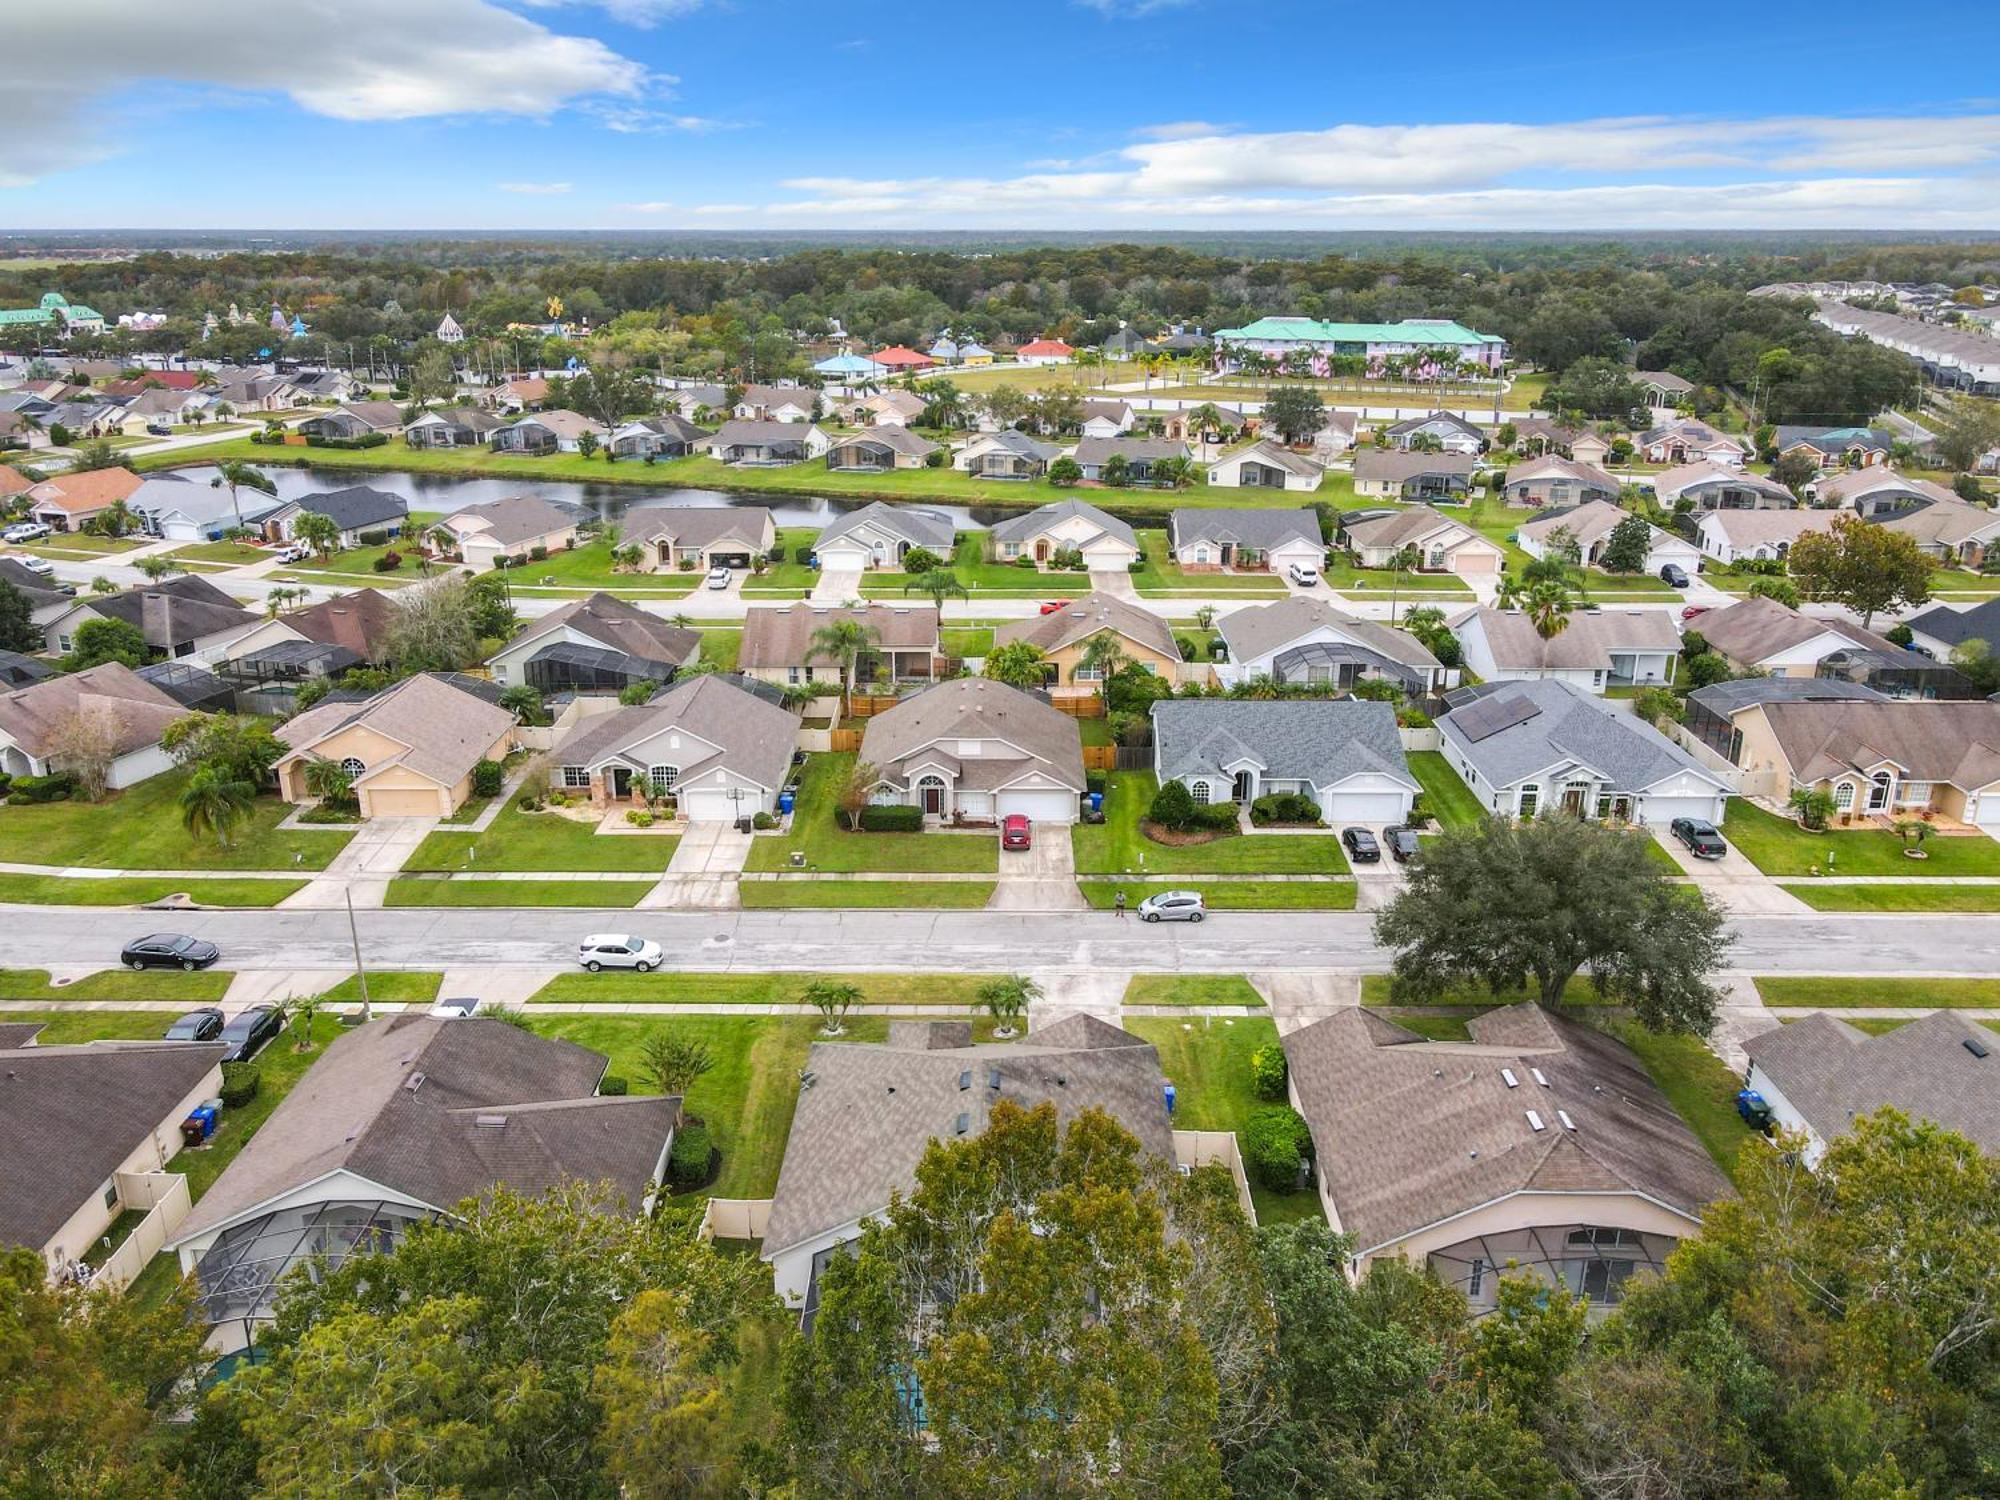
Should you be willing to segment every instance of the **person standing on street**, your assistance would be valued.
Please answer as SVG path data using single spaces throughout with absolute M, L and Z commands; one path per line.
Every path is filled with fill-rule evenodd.
M 1123 919 L 1126 913 L 1126 895 L 1121 887 L 1115 894 L 1115 910 L 1118 918 Z

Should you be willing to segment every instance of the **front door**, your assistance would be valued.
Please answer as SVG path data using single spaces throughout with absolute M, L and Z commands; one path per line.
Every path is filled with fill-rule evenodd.
M 1250 772 L 1244 771 L 1236 774 L 1232 788 L 1232 800 L 1242 804 L 1252 800 L 1253 778 Z
M 615 766 L 610 769 L 612 797 L 621 801 L 629 797 L 631 773 L 628 767 Z
M 943 811 L 944 789 L 942 783 L 934 779 L 926 779 L 921 786 L 922 805 L 924 813 L 928 816 L 941 816 Z
M 1036 562 L 1046 562 L 1049 556 L 1049 545 L 1046 538 L 1036 540 L 1034 551 Z

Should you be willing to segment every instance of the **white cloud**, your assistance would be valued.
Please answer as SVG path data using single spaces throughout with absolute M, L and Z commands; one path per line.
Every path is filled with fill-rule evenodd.
M 555 9 L 566 4 L 592 6 L 601 9 L 614 20 L 639 28 L 649 28 L 664 20 L 676 19 L 700 9 L 706 0 L 522 0 L 536 9 Z
M 1136 139 L 1158 141 L 1214 137 L 1226 133 L 1229 127 L 1198 120 L 1170 122 L 1138 127 L 1129 133 Z
M 510 193 L 529 196 L 556 196 L 570 193 L 573 185 L 568 182 L 536 182 L 512 181 L 497 184 L 499 190 Z
M 638 97 L 652 81 L 645 68 L 592 38 L 562 35 L 487 0 L 202 0 L 197 18 L 183 8 L 118 0 L 68 0 L 7 19 L 7 45 L 0 49 L 0 95 L 10 102 L 8 127 L 0 132 L 0 186 L 17 186 L 109 154 L 118 142 L 117 131 L 93 132 L 104 116 L 99 102 L 137 84 L 212 85 L 243 92 L 284 95 L 313 114 L 364 123 L 467 114 L 497 114 L 541 119 L 584 99 Z
M 621 134 L 650 134 L 685 133 L 701 135 L 742 128 L 742 123 L 699 115 L 670 113 L 645 106 L 612 101 L 597 101 L 586 107 L 608 129 Z
M 646 214 L 655 214 L 670 211 L 675 206 L 670 200 L 654 200 L 645 202 L 622 203 L 615 206 L 623 211 Z
M 705 217 L 731 217 L 751 214 L 757 211 L 754 205 L 735 203 L 710 203 L 694 206 L 689 212 L 694 215 Z

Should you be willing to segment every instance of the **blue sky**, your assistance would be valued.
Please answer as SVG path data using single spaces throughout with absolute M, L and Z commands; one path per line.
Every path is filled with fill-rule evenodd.
M 53 6 L 7 0 L 0 82 L 11 116 L 0 132 L 0 228 L 1483 228 L 1816 227 L 2000 230 L 2000 106 L 1993 67 L 2000 12 L 1993 4 L 1774 0 L 1708 16 L 1553 0 L 1519 8 L 1443 0 L 1407 9 L 1343 0 L 1027 0 L 855 5 L 781 0 L 67 0 Z

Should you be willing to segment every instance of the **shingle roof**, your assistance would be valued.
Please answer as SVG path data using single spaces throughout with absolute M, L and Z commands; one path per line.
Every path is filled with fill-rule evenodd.
M 1441 532 L 1449 531 L 1461 534 L 1462 539 L 1476 538 L 1479 534 L 1465 523 L 1423 505 L 1412 505 L 1399 510 L 1354 512 L 1342 518 L 1342 528 L 1350 544 L 1359 548 L 1399 548 L 1406 544 L 1415 544 Z
M 77 673 L 50 678 L 0 695 L 0 731 L 31 756 L 46 758 L 55 729 L 72 713 L 109 717 L 118 726 L 113 751 L 118 756 L 157 743 L 166 727 L 187 714 L 183 705 L 120 663 L 108 662 Z
M 710 448 L 725 448 L 736 445 L 758 446 L 805 445 L 809 434 L 817 430 L 812 423 L 730 419 L 702 441 Z
M 1940 603 L 1905 621 L 1913 630 L 1953 646 L 1974 638 L 1986 641 L 1990 647 L 2000 646 L 2000 598 L 1993 598 L 1962 611 Z
M 1024 458 L 1046 463 L 1059 456 L 1062 450 L 1059 445 L 1042 441 L 1016 429 L 1009 428 L 990 434 L 984 434 L 974 438 L 967 444 L 968 448 L 984 444 L 986 448 L 1000 448 Z M 1083 502 L 1058 502 L 1081 504 Z
M 344 531 L 358 531 L 405 520 L 408 513 L 407 501 L 401 496 L 366 485 L 355 485 L 331 491 L 318 492 L 301 496 L 296 503 L 304 510 L 328 516 Z
M 952 550 L 956 527 L 948 515 L 924 508 L 876 501 L 839 517 L 822 530 L 815 542 L 816 548 L 865 526 L 881 529 L 891 535 L 946 555 Z
M 573 528 L 579 524 L 580 514 L 576 509 L 560 505 L 532 496 L 515 496 L 463 507 L 451 513 L 444 524 L 471 537 L 488 540 L 504 548 L 535 540 Z
M 1610 670 L 1612 652 L 1679 652 L 1682 641 L 1668 611 L 1642 608 L 1581 610 L 1571 614 L 1563 631 L 1544 642 L 1526 613 L 1481 606 L 1453 620 L 1454 630 L 1476 616 L 1497 665 L 1506 670 L 1541 669 Z
M 1524 1003 L 1472 1019 L 1470 1042 L 1430 1042 L 1363 1008 L 1342 1010 L 1282 1038 L 1300 1108 L 1314 1136 L 1320 1172 L 1345 1229 L 1363 1254 L 1503 1196 L 1526 1191 L 1630 1192 L 1648 1197 L 1694 1220 L 1708 1202 L 1731 1195 L 1728 1182 L 1631 1052 L 1596 1029 Z M 1525 1116 L 1531 1108 L 1545 1121 L 1538 1132 Z M 1508 1087 L 1502 1067 L 1512 1069 L 1520 1086 Z M 1557 1110 L 1567 1113 L 1575 1129 L 1562 1126 Z M 1550 1081 L 1546 1089 L 1534 1080 L 1534 1068 Z
M 1933 500 L 1913 510 L 1879 518 L 1874 523 L 1910 536 L 1919 542 L 1952 547 L 2000 532 L 2000 514 L 1986 507 L 1972 505 L 1954 499 L 1950 501 Z
M 1833 522 L 1841 512 L 1803 509 L 1759 510 L 1718 510 L 1703 514 L 1699 523 L 1703 527 L 1713 527 L 1725 537 L 1733 548 L 1741 550 L 1782 542 L 1790 544 L 1802 535 L 1829 531 Z
M 1765 476 L 1710 460 L 1704 459 L 1664 469 L 1653 475 L 1650 481 L 1655 495 L 1669 505 L 1683 493 L 1717 485 L 1749 490 L 1781 501 L 1787 506 L 1799 504 L 1798 499 L 1787 487 Z
M 1163 438 L 1116 436 L 1080 438 L 1073 451 L 1073 459 L 1083 467 L 1102 465 L 1114 456 L 1122 456 L 1131 463 L 1152 463 L 1168 459 L 1189 457 L 1189 450 L 1182 441 Z
M 677 1096 L 592 1097 L 608 1060 L 600 1053 L 485 1018 L 443 1020 L 407 1012 L 348 1032 L 333 1041 L 201 1199 L 177 1232 L 176 1243 L 247 1215 L 273 1199 L 339 1168 L 443 1210 L 502 1185 L 532 1197 L 566 1181 L 609 1181 L 635 1210 L 644 1197 L 680 1110 Z
M 1352 640 L 1404 665 L 1435 668 L 1441 663 L 1417 638 L 1399 629 L 1346 614 L 1326 602 L 1302 596 L 1293 596 L 1267 605 L 1241 607 L 1220 618 L 1219 630 L 1235 663 L 1251 662 L 1281 649 L 1322 628 L 1332 628 Z
M 358 723 L 409 748 L 399 755 L 370 765 L 360 779 L 364 780 L 393 765 L 408 768 L 445 787 L 454 786 L 473 769 L 515 721 L 513 714 L 428 672 L 392 685 L 361 703 L 322 703 L 279 726 L 275 734 L 294 754 L 312 755 L 312 747 L 336 732 Z
M 1481 462 L 1471 455 L 1451 453 L 1422 453 L 1370 447 L 1359 450 L 1354 459 L 1354 476 L 1357 482 L 1379 481 L 1403 484 L 1417 477 L 1434 475 L 1469 478 Z
M 1704 613 L 1692 628 L 1725 657 L 1749 667 L 1831 631 L 1865 648 L 1894 652 L 1898 649 L 1881 637 L 1842 620 L 1806 616 L 1776 601 L 1760 596 Z
M 1842 453 L 1855 446 L 1886 453 L 1893 447 L 1895 435 L 1887 430 L 1849 427 L 1831 429 L 1811 426 L 1781 425 L 1777 426 L 1775 442 L 1779 453 L 1803 444 L 1824 455 Z
M 1283 445 L 1267 440 L 1260 440 L 1248 448 L 1228 455 L 1219 463 L 1232 464 L 1256 462 L 1307 478 L 1318 479 L 1326 472 L 1323 466 L 1306 456 L 1295 453 Z
M 1134 547 L 1138 545 L 1134 531 L 1129 525 L 1086 501 L 1067 499 L 1042 506 L 1026 514 L 997 523 L 991 529 L 991 539 L 997 542 L 1026 541 L 1047 531 L 1066 520 L 1081 519 L 1107 534 Z
M 939 445 L 904 426 L 890 424 L 873 427 L 857 432 L 836 436 L 831 439 L 832 448 L 880 446 L 904 455 L 921 458 L 938 449 Z
M 1868 768 L 1885 759 L 1901 766 L 1910 780 L 1946 781 L 1970 792 L 2000 780 L 2000 704 L 1985 700 L 1885 700 L 1833 702 L 1779 702 L 1766 705 L 1764 715 L 1795 777 L 1806 782 Z
M 1615 712 L 1563 680 L 1546 678 L 1501 681 L 1456 690 L 1447 696 L 1453 709 L 1438 720 L 1438 728 L 1493 787 L 1509 787 L 1572 758 L 1603 774 L 1612 793 L 1637 793 L 1678 772 L 1691 771 L 1718 787 L 1722 781 L 1657 731 L 1634 716 Z M 1469 738 L 1463 714 L 1473 703 L 1512 704 L 1520 716 L 1517 722 L 1477 739 Z
M 739 541 L 752 550 L 763 547 L 772 530 L 771 511 L 764 507 L 655 507 L 626 511 L 622 537 L 626 544 L 642 544 L 665 538 L 678 548 L 695 549 L 710 548 L 723 541 Z
M 1566 478 L 1601 488 L 1614 495 L 1621 489 L 1621 481 L 1600 467 L 1551 453 L 1510 466 L 1506 475 L 1507 486 L 1549 478 Z
M 807 1058 L 764 1240 L 764 1258 L 885 1209 L 893 1192 L 911 1190 L 922 1154 L 932 1140 L 955 1140 L 959 1116 L 967 1116 L 966 1136 L 982 1134 L 999 1099 L 1029 1109 L 1051 1102 L 1065 1128 L 1085 1109 L 1102 1109 L 1135 1135 L 1149 1155 L 1171 1161 L 1174 1141 L 1155 1047 L 1107 1023 L 1077 1013 L 1040 1026 L 1024 1041 L 972 1046 L 969 1024 L 945 1022 L 892 1022 L 888 1043 L 815 1043 Z
M 309 640 L 323 644 L 343 646 L 368 663 L 387 660 L 387 640 L 397 612 L 394 601 L 380 591 L 368 587 L 279 616 L 282 622 Z
M 1743 446 L 1740 440 L 1723 433 L 1704 422 L 1689 417 L 1664 423 L 1647 431 L 1640 440 L 1642 444 L 1648 445 L 1673 437 L 1701 446 L 1713 446 L 1717 444 L 1729 444 L 1741 451 Z
M 1928 499 L 1950 504 L 1961 504 L 1961 498 L 1948 488 L 1930 480 L 1908 477 L 1889 467 L 1872 467 L 1836 473 L 1816 482 L 1813 489 L 1819 503 L 1845 507 L 1853 500 L 1887 491 L 1910 496 L 1914 500 Z
M 1006 623 L 995 629 L 995 646 L 1024 640 L 1047 654 L 1111 630 L 1170 658 L 1179 658 L 1177 637 L 1163 619 L 1136 604 L 1094 591 L 1056 611 Z
M 832 659 L 820 654 L 808 659 L 811 638 L 818 631 L 840 620 L 852 620 L 874 632 L 874 649 L 912 651 L 937 649 L 939 642 L 939 614 L 935 606 L 896 606 L 869 603 L 853 609 L 816 606 L 802 602 L 779 608 L 751 608 L 746 612 L 737 665 L 744 669 L 781 669 L 809 665 L 832 665 Z
M 1412 434 L 1433 426 L 1443 426 L 1473 437 L 1483 442 L 1485 438 L 1484 432 L 1471 422 L 1450 412 L 1437 411 L 1421 416 L 1403 420 L 1390 425 L 1385 431 L 1388 436 L 1395 437 Z
M 1522 535 L 1541 543 L 1560 528 L 1567 528 L 1581 547 L 1587 548 L 1600 539 L 1606 537 L 1634 513 L 1606 500 L 1591 500 L 1577 505 L 1543 511 L 1520 528 Z M 1649 524 L 1649 547 L 1675 539 Z
M 512 651 L 547 636 L 557 635 L 565 628 L 578 632 L 606 647 L 640 658 L 683 667 L 698 658 L 702 642 L 699 630 L 674 625 L 628 601 L 601 591 L 582 599 L 564 604 L 531 622 L 506 648 Z
M 81 1207 L 94 1199 L 127 1157 L 162 1129 L 176 1130 L 180 1120 L 167 1118 L 220 1060 L 226 1049 L 219 1044 L 168 1043 L 152 1044 L 97 1043 L 77 1046 L 14 1046 L 0 1052 L 0 1246 L 26 1246 L 39 1251 Z
M 820 397 L 819 391 L 811 387 L 746 384 L 743 388 L 738 404 L 765 408 L 794 406 L 809 414 L 813 412 Z
M 1263 552 L 1301 539 L 1318 546 L 1323 542 L 1319 513 L 1310 508 L 1180 508 L 1175 509 L 1170 516 L 1171 537 L 1176 550 L 1200 541 L 1215 543 L 1229 542 Z
M 1667 371 L 1640 371 L 1633 371 L 1631 378 L 1635 384 L 1655 386 L 1671 394 L 1684 394 L 1692 392 L 1695 388 L 1693 384 L 1682 377 Z
M 1152 707 L 1160 775 L 1173 780 L 1198 772 L 1223 773 L 1231 762 L 1247 753 L 1262 763 L 1266 779 L 1304 779 L 1316 787 L 1328 786 L 1360 771 L 1388 775 L 1414 791 L 1419 787 L 1407 766 L 1392 705 L 1360 699 L 1297 701 L 1233 700 L 1159 700 Z
M 234 598 L 198 575 L 182 575 L 116 594 L 79 600 L 80 607 L 105 618 L 121 619 L 139 628 L 150 646 L 164 650 L 224 631 L 257 623 L 263 615 L 241 607 Z
M 1863 702 L 1886 701 L 1884 695 L 1869 687 L 1835 678 L 1805 678 L 1765 676 L 1733 679 L 1695 690 L 1688 695 L 1688 701 L 1725 718 L 1752 705 L 1790 701 Z
M 102 509 L 121 499 L 129 498 L 141 485 L 141 476 L 125 468 L 113 467 L 67 473 L 37 483 L 27 492 L 35 505 L 53 506 L 73 515 Z
M 594 767 L 624 756 L 630 766 L 646 768 L 628 754 L 659 735 L 678 730 L 717 746 L 717 752 L 695 760 L 683 758 L 678 766 L 682 783 L 721 768 L 734 777 L 774 791 L 782 787 L 796 743 L 798 716 L 719 676 L 708 674 L 685 680 L 641 706 L 630 706 L 583 720 L 551 753 L 558 764 Z
M 1961 1012 L 1941 1008 L 1880 1035 L 1870 1035 L 1821 1012 L 1752 1037 L 1743 1046 L 1747 1055 L 1826 1142 L 1846 1132 L 1856 1117 L 1891 1105 L 1912 1119 L 1927 1119 L 1966 1137 L 1989 1153 L 2000 1149 L 2000 1038 Z M 1969 1039 L 1987 1051 L 1982 1058 L 1965 1044 Z
M 990 679 L 966 678 L 933 685 L 901 701 L 895 707 L 868 720 L 859 753 L 861 761 L 873 765 L 892 783 L 902 777 L 904 764 L 933 743 L 946 742 L 945 754 L 954 754 L 957 741 L 1004 741 L 1021 751 L 1021 757 L 992 752 L 963 758 L 960 785 L 976 790 L 993 789 L 1035 772 L 1080 792 L 1084 789 L 1080 733 L 1076 720 L 1027 693 Z

